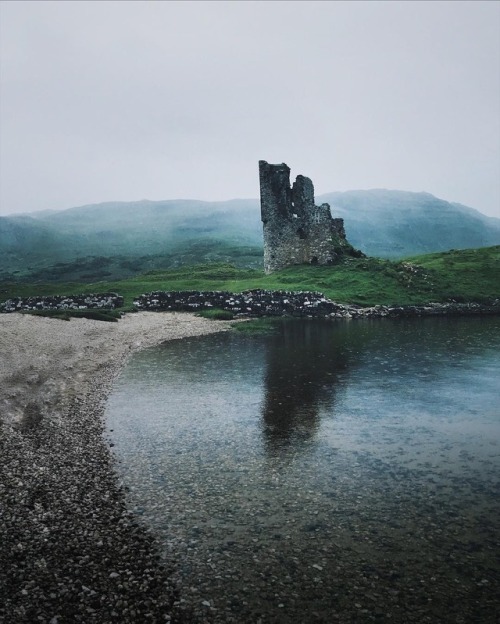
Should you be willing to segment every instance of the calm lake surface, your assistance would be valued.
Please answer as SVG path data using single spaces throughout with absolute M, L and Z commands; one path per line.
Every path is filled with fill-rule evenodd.
M 273 335 L 246 335 L 235 331 L 169 343 L 135 354 L 118 379 L 107 406 L 107 422 L 131 508 L 158 534 L 167 561 L 175 560 L 175 578 L 181 590 L 178 610 L 206 622 L 497 622 L 499 603 L 500 535 L 500 318 L 482 318 L 387 320 L 345 322 L 284 321 Z

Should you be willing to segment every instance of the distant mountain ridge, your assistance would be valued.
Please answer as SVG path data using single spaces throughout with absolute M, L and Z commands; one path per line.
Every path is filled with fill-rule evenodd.
M 418 193 L 394 190 L 374 189 L 370 190 L 330 193 L 319 196 L 317 200 L 330 203 L 334 214 L 344 218 L 347 235 L 351 243 L 369 255 L 391 258 L 458 249 L 483 247 L 500 244 L 500 219 L 489 217 L 472 208 L 456 203 L 451 203 L 424 192 Z
M 239 247 L 249 249 L 253 267 L 262 245 L 262 229 L 259 199 L 236 199 L 223 202 L 208 202 L 192 200 L 113 202 L 76 207 L 61 211 L 47 211 L 16 216 L 0 217 L 0 267 L 3 278 L 16 271 L 23 273 L 60 263 L 66 263 L 90 256 L 107 258 L 122 257 L 168 256 L 170 262 L 183 258 L 188 248 L 189 263 L 195 260 L 198 252 L 200 262 L 217 258 L 217 249 L 225 250 L 222 258 L 231 260 L 231 254 L 240 256 Z M 330 202 L 333 216 L 343 217 L 347 236 L 352 245 L 373 256 L 395 258 L 447 250 L 492 246 L 500 244 L 500 219 L 486 216 L 471 208 L 437 198 L 430 194 L 378 189 L 371 190 L 328 193 L 316 197 L 317 203 Z

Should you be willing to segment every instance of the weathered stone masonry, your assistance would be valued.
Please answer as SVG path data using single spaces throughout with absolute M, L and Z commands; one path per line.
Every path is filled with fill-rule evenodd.
M 259 168 L 261 203 L 261 218 L 263 223 L 264 245 L 264 268 L 267 273 L 292 265 L 311 263 L 323 265 L 332 264 L 342 252 L 343 245 L 350 247 L 346 240 L 343 219 L 339 218 L 332 219 L 329 205 L 325 203 L 320 206 L 314 205 L 314 189 L 312 181 L 307 177 L 299 175 L 291 188 L 290 183 L 290 168 L 285 164 L 270 164 L 265 161 L 259 161 Z

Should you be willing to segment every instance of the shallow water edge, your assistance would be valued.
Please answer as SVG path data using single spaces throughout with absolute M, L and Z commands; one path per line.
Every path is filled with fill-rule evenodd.
M 122 373 L 108 404 L 108 417 L 130 506 L 161 538 L 165 556 L 179 560 L 176 578 L 183 598 L 176 608 L 209 622 L 361 622 L 365 621 L 434 622 L 496 621 L 498 569 L 499 422 L 493 399 L 498 390 L 499 320 L 491 319 L 441 319 L 327 324 L 316 321 L 285 323 L 279 336 L 242 337 L 232 334 L 189 340 L 139 354 Z

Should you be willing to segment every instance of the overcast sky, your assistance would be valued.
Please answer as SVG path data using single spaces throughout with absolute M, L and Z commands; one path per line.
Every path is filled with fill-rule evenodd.
M 428 192 L 500 217 L 500 2 L 470 2 L 287 2 L 118 2 L 28 2 L 3 0 L 0 4 L 1 86 L 0 97 L 0 214 L 55 209 L 113 200 L 166 199 L 185 198 L 215 200 L 258 197 L 258 159 L 289 164 L 293 178 L 300 173 L 314 180 L 316 194 L 353 189 L 384 188 Z

